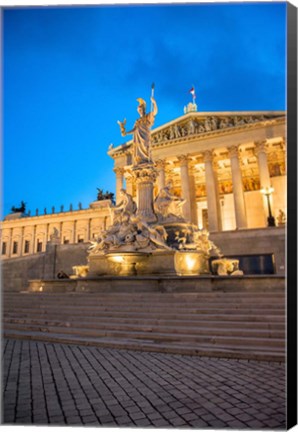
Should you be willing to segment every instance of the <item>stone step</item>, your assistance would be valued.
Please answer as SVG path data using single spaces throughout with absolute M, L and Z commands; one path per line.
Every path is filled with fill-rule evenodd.
M 155 300 L 161 302 L 178 301 L 187 302 L 197 300 L 204 301 L 209 299 L 212 301 L 219 301 L 227 300 L 232 301 L 245 302 L 251 299 L 254 301 L 267 301 L 271 298 L 271 301 L 285 300 L 285 293 L 250 293 L 244 292 L 242 293 L 236 292 L 217 292 L 195 293 L 153 293 L 155 292 L 145 294 L 135 293 L 84 293 L 86 294 L 78 293 L 31 293 L 27 292 L 21 293 L 2 294 L 5 301 L 21 299 L 25 300 L 34 301 L 46 300 L 55 302 L 66 299 L 69 301 L 81 301 L 82 299 L 87 302 L 104 301 L 112 300 L 113 301 L 121 301 L 140 302 L 150 300 Z
M 152 333 L 166 333 L 177 334 L 200 335 L 222 335 L 242 337 L 280 338 L 283 338 L 285 335 L 284 331 L 268 329 L 234 328 L 225 328 L 214 323 L 212 327 L 205 326 L 205 322 L 200 325 L 184 326 L 177 320 L 176 322 L 176 326 L 168 326 L 166 323 L 162 325 L 147 325 L 142 322 L 133 325 L 121 323 L 80 321 L 81 322 L 73 321 L 35 320 L 29 319 L 14 319 L 4 318 L 3 321 L 4 327 L 9 329 L 16 328 L 34 330 L 34 327 L 44 329 L 48 327 L 74 328 L 107 330 L 117 331 L 121 330 L 130 332 L 137 331 Z
M 76 343 L 132 349 L 224 357 L 265 359 L 272 361 L 283 361 L 285 350 L 285 299 L 283 293 L 235 292 L 222 292 L 190 293 L 163 293 L 159 292 L 141 293 L 62 293 L 58 294 L 48 293 L 12 293 L 3 295 L 4 309 L 4 336 L 15 338 L 28 338 L 55 342 Z
M 182 310 L 176 313 L 161 311 L 161 313 L 153 312 L 139 312 L 127 311 L 103 310 L 99 312 L 98 310 L 88 312 L 88 317 L 105 317 L 105 319 L 114 318 L 129 318 L 142 319 L 147 318 L 156 319 L 165 318 L 171 320 L 175 320 L 179 319 L 192 321 L 196 318 L 200 318 L 206 320 L 219 320 L 239 322 L 243 321 L 264 322 L 279 322 L 283 323 L 285 321 L 285 317 L 283 313 L 278 315 L 276 314 L 272 315 L 268 313 L 249 313 L 243 311 L 232 314 L 227 313 L 225 310 L 218 313 L 217 309 L 212 313 L 201 313 L 191 314 Z M 65 309 L 60 312 L 58 309 L 45 309 L 33 309 L 4 311 L 4 316 L 11 317 L 31 317 L 35 316 L 45 317 L 53 319 L 63 316 L 63 319 L 68 319 L 68 317 L 73 317 L 82 318 L 87 315 L 85 310 L 82 309 L 76 310 L 71 309 L 67 310 Z
M 214 307 L 221 308 L 227 305 L 239 308 L 242 307 L 252 307 L 260 309 L 264 307 L 271 309 L 277 309 L 284 308 L 283 301 L 273 301 L 273 299 L 265 299 L 261 301 L 258 299 L 250 299 L 239 301 L 236 299 L 218 299 L 214 300 L 208 298 L 183 300 L 175 299 L 168 299 L 162 301 L 155 299 L 138 300 L 134 299 L 121 299 L 121 302 L 117 299 L 98 299 L 96 302 L 95 299 L 61 299 L 57 300 L 53 299 L 40 299 L 20 298 L 15 301 L 11 300 L 12 301 L 3 300 L 4 308 L 36 306 L 40 305 L 59 306 L 81 306 L 83 304 L 88 307 L 93 306 L 99 307 L 106 306 L 115 305 L 140 307 L 145 307 L 150 301 L 150 304 L 160 308 L 169 307 L 192 307 L 196 304 L 206 307 Z
M 83 298 L 88 297 L 97 298 L 107 298 L 111 297 L 124 298 L 130 297 L 131 298 L 146 298 L 150 297 L 161 298 L 183 298 L 216 297 L 235 297 L 244 298 L 252 296 L 261 298 L 270 296 L 285 298 L 285 292 L 279 291 L 273 291 L 267 290 L 266 292 L 254 291 L 243 291 L 235 289 L 234 291 L 226 291 L 222 290 L 199 292 L 179 292 L 175 291 L 171 292 L 170 291 L 138 292 L 112 291 L 92 292 L 85 293 L 83 292 L 45 292 L 31 291 L 13 292 L 3 291 L 3 297 L 6 298 L 20 296 L 24 296 L 34 298 L 57 298 L 61 297 L 76 298 Z
M 73 305 L 65 304 L 55 305 L 57 304 L 47 304 L 49 303 L 34 305 L 34 307 L 43 310 L 60 310 L 64 313 L 70 310 L 75 311 L 79 311 L 87 313 L 94 312 L 99 313 L 110 310 L 115 312 L 117 311 L 153 313 L 162 311 L 165 315 L 169 312 L 180 312 L 182 308 L 190 314 L 210 314 L 220 311 L 229 314 L 236 314 L 240 312 L 261 314 L 270 312 L 270 315 L 279 315 L 285 312 L 283 305 L 273 308 L 265 306 L 257 308 L 255 305 L 238 304 L 232 305 L 228 303 L 220 306 L 214 305 L 195 304 L 187 305 L 176 304 L 174 305 L 163 305 L 152 303 L 149 303 L 137 305 L 128 303 L 129 304 L 121 304 L 117 303 L 109 305 L 107 304 L 99 304 L 94 305 L 78 304 Z M 32 309 L 33 305 L 31 304 L 8 306 L 4 304 L 4 310 L 7 311 L 19 309 L 25 310 L 28 309 Z
M 89 337 L 100 337 L 132 339 L 138 339 L 151 340 L 155 342 L 161 341 L 181 342 L 190 344 L 195 343 L 207 343 L 215 345 L 242 345 L 245 339 L 245 344 L 254 347 L 264 346 L 271 347 L 279 347 L 281 348 L 285 346 L 284 338 L 249 337 L 224 335 L 194 334 L 187 334 L 179 335 L 178 333 L 154 332 L 155 333 L 144 331 L 140 331 L 136 329 L 132 331 L 104 329 L 88 329 L 80 327 L 76 328 L 70 327 L 47 326 L 41 327 L 37 325 L 27 325 L 24 329 L 19 325 L 6 323 L 4 330 L 13 330 L 35 332 L 39 331 L 43 333 L 61 333 L 65 335 L 71 334 Z
M 84 345 L 131 350 L 170 353 L 186 355 L 192 355 L 225 358 L 248 359 L 262 361 L 268 361 L 285 362 L 285 352 L 283 348 L 275 347 L 274 350 L 270 347 L 265 346 L 257 347 L 251 347 L 244 344 L 236 346 L 227 345 L 201 344 L 203 343 L 189 345 L 184 343 L 174 342 L 170 342 L 157 343 L 153 341 L 144 340 L 116 339 L 104 337 L 104 338 L 68 335 L 59 334 L 55 333 L 29 332 L 13 330 L 5 330 L 2 336 L 12 339 L 29 339 L 37 341 L 64 343 L 69 344 Z
M 169 320 L 162 318 L 157 319 L 145 318 L 139 319 L 118 317 L 118 318 L 109 317 L 108 320 L 104 317 L 94 316 L 92 317 L 84 316 L 80 322 L 85 325 L 106 325 L 106 324 L 123 326 L 163 326 L 174 327 L 178 325 L 185 328 L 194 327 L 198 327 L 231 329 L 235 329 L 235 321 L 212 320 L 211 316 L 209 320 L 196 318 L 188 321 L 184 319 Z M 53 321 L 57 326 L 60 323 L 69 323 L 72 325 L 77 322 L 73 315 L 69 315 L 66 317 L 61 317 L 60 314 L 55 317 L 44 316 L 44 314 L 36 314 L 34 318 L 29 314 L 21 318 L 18 314 L 17 314 L 3 318 L 3 322 L 13 322 L 21 324 L 29 321 L 36 324 Z M 241 329 L 262 330 L 274 330 L 284 332 L 285 330 L 285 322 L 255 321 L 241 321 Z M 61 321 L 62 318 L 67 318 L 67 320 Z

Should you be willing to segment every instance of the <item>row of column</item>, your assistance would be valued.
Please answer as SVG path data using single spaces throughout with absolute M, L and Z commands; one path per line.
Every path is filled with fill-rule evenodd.
M 209 150 L 203 153 L 205 168 L 205 173 L 208 215 L 209 231 L 221 231 L 222 227 L 219 194 L 217 167 L 214 157 L 213 151 Z M 231 166 L 236 226 L 239 229 L 247 227 L 247 219 L 241 168 L 239 156 L 239 146 L 230 146 L 228 150 Z M 184 206 L 184 216 L 186 220 L 196 224 L 197 222 L 195 191 L 195 180 L 193 168 L 189 168 L 189 160 L 187 155 L 182 155 L 178 157 L 180 165 L 181 183 L 182 197 L 187 200 Z M 261 188 L 265 188 L 270 186 L 270 177 L 267 156 L 267 148 L 266 141 L 255 142 L 255 154 L 257 158 Z M 132 194 L 132 178 L 125 172 L 123 168 L 115 168 L 116 178 L 116 202 L 118 203 L 120 199 L 120 191 L 123 186 L 123 179 L 125 175 L 127 192 Z M 158 160 L 155 164 L 158 174 L 157 179 L 158 191 L 165 187 L 166 180 L 165 169 L 166 164 L 164 160 Z M 267 206 L 264 201 L 264 211 L 267 212 Z

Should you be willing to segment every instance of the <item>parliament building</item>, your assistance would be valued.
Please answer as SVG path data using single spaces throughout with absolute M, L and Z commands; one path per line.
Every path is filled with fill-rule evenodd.
M 183 209 L 185 219 L 201 228 L 206 228 L 212 233 L 230 233 L 244 231 L 266 229 L 268 225 L 268 216 L 272 217 L 274 229 L 285 224 L 287 207 L 286 198 L 286 115 L 285 111 L 239 112 L 198 112 L 195 104 L 191 103 L 183 110 L 185 115 L 151 130 L 151 156 L 158 174 L 154 190 L 155 196 L 171 179 L 173 186 L 173 193 L 186 200 Z M 99 200 L 90 204 L 88 209 L 65 211 L 33 216 L 20 213 L 11 213 L 1 223 L 1 250 L 2 258 L 17 258 L 38 253 L 44 252 L 54 230 L 59 233 L 60 244 L 88 243 L 111 223 L 111 200 Z M 132 140 L 113 148 L 109 148 L 108 153 L 114 161 L 114 168 L 116 188 L 116 204 L 120 199 L 120 189 L 125 188 L 137 202 L 136 189 L 132 175 Z

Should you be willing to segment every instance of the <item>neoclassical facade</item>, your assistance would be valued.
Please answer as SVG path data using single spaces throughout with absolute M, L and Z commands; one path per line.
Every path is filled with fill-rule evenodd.
M 111 201 L 98 201 L 90 204 L 91 208 L 65 212 L 61 212 L 30 217 L 19 213 L 10 215 L 2 222 L 1 233 L 1 255 L 3 259 L 8 258 L 15 258 L 45 251 L 47 242 L 49 241 L 56 231 L 62 244 L 71 244 L 87 242 L 94 239 L 96 235 L 107 228 L 110 224 L 110 209 Z
M 154 189 L 154 197 L 171 180 L 173 184 L 173 192 L 186 200 L 183 209 L 184 217 L 189 221 L 212 232 L 267 227 L 268 201 L 260 189 L 272 187 L 274 191 L 270 197 L 270 203 L 273 216 L 277 217 L 281 210 L 286 216 L 286 112 L 197 112 L 194 105 L 189 104 L 184 115 L 159 127 L 152 130 L 151 156 L 155 164 L 157 174 Z M 90 241 L 111 223 L 110 201 L 99 201 L 89 204 L 91 208 L 30 217 L 19 214 L 9 215 L 1 224 L 1 258 L 19 257 L 45 251 L 46 245 L 55 228 L 58 232 L 61 243 L 77 243 Z M 120 191 L 123 187 L 137 201 L 136 186 L 133 182 L 132 169 L 132 140 L 117 147 L 109 149 L 108 154 L 113 158 L 116 181 L 116 202 L 120 201 Z
M 171 179 L 174 185 L 174 192 L 186 200 L 184 207 L 184 218 L 202 228 L 208 228 L 210 232 L 229 230 L 267 227 L 268 205 L 267 199 L 260 191 L 271 186 L 274 190 L 270 198 L 271 209 L 274 216 L 278 215 L 280 210 L 286 214 L 286 119 L 285 112 L 221 112 L 201 113 L 190 110 L 181 117 L 159 127 L 152 131 L 152 145 L 151 152 L 158 174 L 154 192 L 155 196 Z M 131 171 L 132 167 L 132 140 L 115 148 L 110 149 L 108 153 L 114 160 L 116 180 L 116 201 L 119 201 L 119 192 L 123 187 L 136 199 L 136 189 Z

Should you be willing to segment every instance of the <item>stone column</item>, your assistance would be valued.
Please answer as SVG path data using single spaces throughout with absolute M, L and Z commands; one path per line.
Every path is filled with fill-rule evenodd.
M 148 163 L 148 164 L 134 167 L 132 173 L 137 186 L 137 213 L 144 221 L 149 222 L 155 222 L 157 218 L 154 212 L 153 205 L 153 190 L 155 179 L 156 181 L 157 173 L 152 163 Z
M 75 220 L 73 223 L 73 239 L 72 243 L 76 243 L 76 225 L 77 221 Z
M 49 223 L 46 224 L 45 237 L 45 243 L 46 245 L 49 239 Z
M 14 243 L 13 238 L 13 228 L 11 228 L 10 244 L 9 253 L 10 258 L 12 255 L 13 257 L 13 241 Z
M 11 257 L 12 255 L 12 242 L 13 232 L 13 228 L 10 228 L 9 239 L 9 241 L 7 247 L 7 253 L 8 257 Z
M 155 164 L 157 171 L 157 178 L 158 192 L 165 187 L 165 167 L 166 163 L 165 160 L 157 160 L 155 163 Z
M 30 253 L 33 254 L 35 253 L 35 248 L 36 232 L 36 225 L 33 226 L 32 235 L 32 243 Z
M 91 218 L 87 219 L 86 237 L 86 241 L 90 241 L 91 239 L 90 240 L 91 230 L 91 219 L 89 219 Z
M 214 179 L 215 185 L 216 203 L 217 209 L 218 227 L 218 231 L 222 231 L 222 215 L 221 210 L 220 195 L 219 191 L 218 172 L 218 162 L 214 160 L 213 161 L 213 165 Z
M 120 191 L 123 187 L 123 179 L 124 169 L 120 167 L 113 168 L 116 175 L 116 204 L 119 204 L 121 201 Z
M 269 169 L 267 157 L 267 146 L 266 141 L 262 141 L 258 142 L 255 142 L 255 154 L 257 158 L 259 171 L 260 185 L 260 189 L 265 188 L 269 188 L 271 185 Z M 263 195 L 264 222 L 266 225 L 266 219 L 269 215 L 268 214 L 268 204 L 266 196 Z M 271 209 L 273 210 L 273 204 L 272 193 L 269 198 L 270 200 Z
M 186 155 L 182 155 L 178 157 L 178 160 L 180 164 L 181 182 L 182 196 L 186 201 L 186 202 L 183 206 L 183 215 L 185 219 L 187 222 L 191 222 L 191 204 L 190 187 L 190 183 L 188 165 L 188 158 Z
M 209 232 L 220 231 L 221 227 L 221 215 L 219 211 L 218 195 L 217 188 L 217 181 L 215 177 L 213 162 L 213 155 L 212 151 L 205 151 L 203 154 L 204 158 L 205 168 L 206 190 L 207 197 L 208 219 Z
M 63 241 L 62 233 L 63 231 L 63 222 L 60 222 L 59 227 L 59 231 L 60 243 L 64 242 Z
M 20 247 L 19 256 L 23 256 L 24 252 L 24 239 L 25 229 L 26 228 L 22 227 L 21 232 Z
M 236 224 L 236 228 L 247 228 L 247 222 L 245 202 L 243 184 L 240 164 L 238 146 L 232 146 L 228 148 L 231 165 L 232 177 L 233 189 L 233 193 L 235 212 Z
M 263 188 L 270 187 L 270 177 L 268 164 L 267 157 L 267 148 L 266 141 L 261 141 L 263 142 L 255 142 L 255 154 L 257 158 L 258 164 L 260 181 L 260 185 L 261 189 Z
M 190 189 L 191 211 L 191 222 L 197 226 L 198 224 L 197 204 L 196 201 L 196 192 L 195 173 L 195 169 L 196 168 L 192 167 L 189 169 Z
M 129 172 L 125 172 L 124 175 L 126 183 L 126 192 L 131 195 L 133 196 L 133 178 L 131 173 Z

